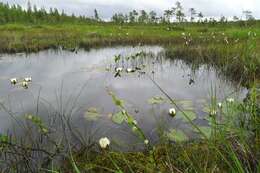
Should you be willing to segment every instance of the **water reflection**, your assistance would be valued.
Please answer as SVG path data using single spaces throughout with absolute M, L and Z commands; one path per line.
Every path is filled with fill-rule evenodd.
M 121 141 L 135 141 L 126 125 L 117 125 L 112 122 L 109 115 L 118 112 L 116 108 L 107 92 L 107 88 L 115 92 L 117 96 L 126 101 L 126 104 L 131 114 L 135 117 L 139 124 L 144 130 L 148 134 L 156 141 L 157 137 L 155 127 L 160 123 L 167 127 L 181 128 L 189 134 L 189 125 L 179 120 L 174 119 L 168 116 L 168 110 L 171 106 L 169 102 L 159 105 L 152 105 L 148 104 L 148 100 L 155 96 L 164 96 L 146 75 L 149 75 L 173 98 L 178 101 L 189 100 L 194 110 L 198 115 L 195 121 L 197 123 L 204 124 L 208 123 L 202 119 L 206 114 L 203 110 L 203 106 L 208 103 L 212 87 L 216 89 L 218 99 L 221 100 L 226 96 L 234 95 L 238 98 L 243 98 L 247 90 L 235 86 L 231 83 L 219 77 L 214 69 L 205 66 L 201 66 L 194 71 L 192 68 L 180 61 L 172 61 L 166 58 L 163 52 L 163 48 L 155 46 L 145 46 L 143 47 L 122 47 L 98 49 L 93 49 L 88 52 L 82 51 L 76 53 L 65 51 L 56 51 L 50 50 L 27 55 L 2 55 L 0 62 L 0 97 L 7 110 L 0 110 L 0 130 L 3 131 L 14 125 L 14 117 L 18 118 L 27 113 L 37 114 L 45 118 L 45 120 L 53 119 L 59 113 L 72 117 L 74 127 L 86 133 L 91 129 L 100 136 L 104 135 L 112 137 Z M 31 76 L 33 81 L 29 88 L 26 90 L 17 86 L 10 85 L 9 79 L 15 77 L 22 77 Z M 121 61 L 115 64 L 113 57 L 120 54 L 125 57 L 138 53 L 140 50 L 150 54 L 138 60 Z M 114 68 L 121 66 L 125 69 L 128 68 L 134 68 L 142 65 L 146 67 L 141 70 L 146 73 L 130 73 L 122 72 L 121 77 L 114 78 Z M 84 115 L 89 108 L 96 108 L 101 115 L 96 122 L 88 121 Z M 6 112 L 11 110 L 13 117 L 10 117 Z M 52 120 L 53 125 L 59 121 Z

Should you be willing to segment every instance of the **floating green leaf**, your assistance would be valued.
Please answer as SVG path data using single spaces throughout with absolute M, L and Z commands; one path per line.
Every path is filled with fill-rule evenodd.
M 92 107 L 93 108 L 89 108 L 85 113 L 84 117 L 88 120 L 94 121 L 99 120 L 97 119 L 101 116 L 98 112 L 97 109 Z
M 193 102 L 190 100 L 180 100 L 176 102 L 178 103 L 176 104 L 180 104 L 183 109 L 188 110 L 194 110 Z
M 170 129 L 170 130 L 166 135 L 168 139 L 172 141 L 179 142 L 187 141 L 188 139 L 187 135 L 183 132 L 179 130 L 174 129 Z
M 161 104 L 165 102 L 164 98 L 163 98 L 159 96 L 156 96 L 151 98 L 148 100 L 149 105 L 150 104 Z
M 125 114 L 121 111 L 117 113 L 112 116 L 112 121 L 117 124 L 122 124 L 126 119 L 126 118 Z
M 175 117 L 178 118 L 179 118 L 185 121 L 186 122 L 188 122 L 188 118 L 187 120 L 186 116 L 192 121 L 196 119 L 197 117 L 194 111 L 186 110 L 182 112 L 179 111 Z

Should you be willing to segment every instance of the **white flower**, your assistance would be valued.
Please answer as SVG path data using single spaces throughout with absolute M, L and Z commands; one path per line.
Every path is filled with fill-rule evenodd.
M 130 33 L 126 33 L 127 37 L 129 34 Z
M 217 111 L 213 109 L 213 110 L 210 111 L 210 115 L 212 116 L 216 116 L 217 115 Z
M 128 68 L 126 69 L 127 73 L 131 73 L 134 72 L 134 69 L 130 68 Z
M 220 101 L 218 104 L 218 108 L 222 108 L 222 103 Z
M 24 81 L 22 83 L 22 87 L 26 89 L 28 89 L 28 82 Z
M 25 117 L 29 120 L 32 120 L 33 118 L 33 116 L 32 115 L 28 115 Z
M 11 84 L 15 85 L 17 83 L 17 79 L 15 78 L 11 78 L 10 80 Z
M 123 71 L 123 68 L 121 67 L 117 67 L 116 70 L 117 74 L 118 73 Z
M 234 102 L 234 99 L 232 98 L 227 98 L 227 102 L 232 103 Z
M 31 82 L 32 81 L 32 77 L 27 77 L 23 79 L 25 80 L 23 81 L 27 82 Z
M 225 36 L 224 40 L 228 45 L 229 43 L 227 36 L 226 38 Z
M 182 35 L 185 36 L 186 35 L 183 31 Z
M 149 141 L 150 140 L 145 139 L 144 142 L 145 145 L 148 145 Z
M 171 108 L 169 109 L 169 113 L 171 116 L 175 116 L 176 115 L 176 111 L 175 108 Z
M 117 72 L 122 72 L 123 70 L 123 68 L 121 67 L 119 67 L 114 70 Z
M 137 121 L 135 120 L 133 120 L 133 124 L 136 125 L 137 125 Z
M 99 141 L 99 144 L 102 149 L 106 149 L 110 144 L 110 140 L 106 137 L 103 137 L 105 138 L 101 138 Z

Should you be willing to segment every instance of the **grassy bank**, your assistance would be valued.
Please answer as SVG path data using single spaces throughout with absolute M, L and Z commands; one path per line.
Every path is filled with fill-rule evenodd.
M 228 44 L 224 42 L 216 42 L 213 40 L 208 43 L 201 43 L 188 45 L 184 45 L 168 46 L 166 49 L 166 57 L 172 59 L 180 59 L 193 66 L 194 69 L 198 69 L 201 65 L 205 65 L 212 66 L 219 71 L 220 74 L 237 83 L 249 87 L 251 82 L 255 80 L 260 78 L 260 70 L 259 45 L 254 38 L 252 39 L 245 40 L 238 42 L 235 40 L 229 40 Z
M 183 39 L 182 33 L 191 34 L 194 41 L 203 42 L 201 36 L 208 37 L 212 36 L 214 32 L 216 36 L 227 37 L 229 39 L 238 39 L 242 40 L 247 38 L 249 31 L 256 33 L 258 39 L 260 36 L 260 31 L 258 25 L 253 25 L 255 26 L 242 28 L 239 26 L 230 24 L 230 26 L 228 25 L 209 27 L 203 24 L 189 25 L 190 24 L 174 25 L 156 25 L 148 24 L 150 25 L 140 24 L 133 25 L 127 24 L 123 25 L 119 25 L 107 23 L 102 23 L 98 24 L 71 24 L 47 25 L 6 24 L 0 26 L 0 52 L 4 53 L 27 52 L 37 51 L 45 49 L 62 47 L 66 49 L 82 48 L 87 49 L 92 47 L 131 44 L 136 45 L 140 43 L 145 44 L 163 44 L 186 43 Z

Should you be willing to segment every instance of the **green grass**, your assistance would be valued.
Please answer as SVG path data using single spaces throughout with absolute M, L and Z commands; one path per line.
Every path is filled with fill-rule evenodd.
M 71 24 L 49 25 L 34 25 L 12 24 L 0 25 L 0 52 L 19 52 L 26 51 L 28 52 L 33 51 L 37 51 L 50 48 L 56 48 L 60 46 L 70 49 L 77 47 L 88 49 L 92 47 L 113 45 L 130 44 L 136 44 L 140 43 L 149 44 L 160 44 L 179 43 L 183 43 L 183 39 L 181 39 L 181 35 L 183 32 L 191 34 L 194 40 L 198 39 L 202 31 L 204 35 L 209 35 L 213 32 L 222 33 L 224 32 L 227 36 L 234 39 L 236 38 L 243 39 L 247 38 L 248 32 L 251 31 L 256 33 L 258 38 L 260 38 L 260 30 L 258 25 L 248 28 L 244 28 L 234 25 L 222 25 L 213 27 L 209 27 L 206 25 L 201 24 L 191 25 L 185 24 L 175 27 L 172 25 L 146 25 L 142 24 L 130 25 L 119 25 L 107 23 L 102 23 L 98 24 Z M 167 28 L 171 28 L 168 32 Z

